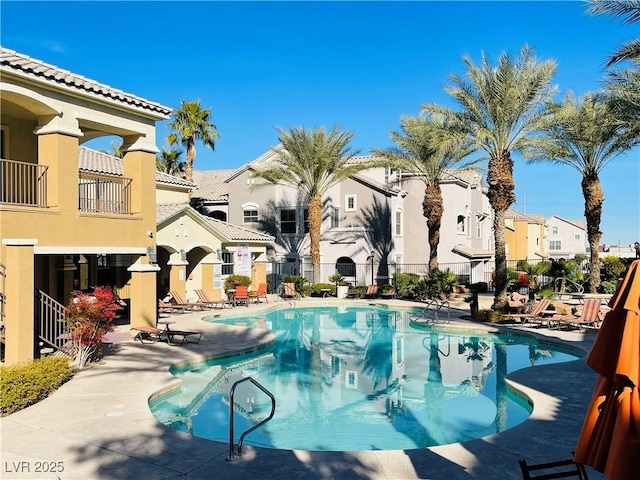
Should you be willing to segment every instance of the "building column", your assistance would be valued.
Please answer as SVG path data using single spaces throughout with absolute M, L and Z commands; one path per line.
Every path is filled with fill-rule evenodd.
M 5 355 L 5 365 L 14 364 L 36 358 L 37 333 L 35 327 L 34 292 L 35 272 L 34 247 L 37 243 L 37 239 L 3 239 L 2 241 L 5 251 L 7 281 L 6 282 Z
M 204 258 L 201 262 L 202 274 L 202 288 L 210 298 L 217 301 L 222 299 L 221 270 L 221 264 L 219 259 L 218 261 L 216 254 L 212 253 Z
M 170 274 L 169 278 L 170 282 L 170 289 L 178 292 L 184 299 L 186 294 L 186 267 L 189 263 L 185 260 L 182 260 L 179 252 L 172 254 L 168 263 L 167 264 L 170 268 Z
M 146 263 L 143 263 L 141 256 L 136 262 L 127 269 L 131 274 L 131 279 L 129 284 L 130 298 L 130 305 L 129 318 L 131 327 L 140 326 L 151 326 L 155 327 L 157 322 L 158 306 L 156 292 L 156 279 L 157 273 L 160 269 L 159 266 Z

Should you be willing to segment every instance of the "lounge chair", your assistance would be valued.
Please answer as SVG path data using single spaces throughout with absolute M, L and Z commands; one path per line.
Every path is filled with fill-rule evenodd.
M 397 294 L 396 295 L 396 290 L 392 288 L 392 289 L 385 291 L 381 292 L 380 295 L 382 298 L 386 298 L 391 299 L 395 298 Z
M 240 304 L 244 304 L 248 307 L 249 304 L 248 287 L 243 285 L 239 285 L 235 288 L 235 292 L 233 298 L 233 302 L 234 306 Z
M 209 297 L 206 291 L 202 289 L 196 289 L 194 290 L 198 297 L 202 305 L 208 308 L 226 308 L 227 302 L 223 300 L 214 300 Z
M 364 298 L 369 298 L 378 297 L 378 285 L 373 284 L 375 285 L 368 285 L 367 290 L 364 295 Z
M 171 301 L 170 305 L 174 306 L 192 310 L 198 309 L 203 310 L 204 306 L 198 303 L 192 303 L 186 302 L 178 292 L 172 289 L 170 292 Z
M 161 340 L 164 335 L 167 339 L 167 343 L 172 345 L 188 343 L 199 343 L 202 335 L 201 332 L 177 330 L 165 329 L 159 329 L 155 327 L 147 326 L 130 327 L 130 333 L 134 341 L 137 340 L 143 343 L 155 343 Z M 175 343 L 173 339 L 178 336 L 182 341 L 179 343 Z M 196 340 L 189 340 L 193 337 Z
M 300 298 L 300 294 L 297 291 L 294 283 L 284 283 L 283 286 L 283 290 L 282 297 L 285 298 Z
M 543 298 L 536 303 L 532 308 L 531 312 L 525 312 L 510 314 L 503 314 L 503 317 L 507 318 L 511 318 L 518 319 L 522 322 L 542 324 L 546 322 L 549 326 L 549 317 L 544 313 L 548 308 L 550 304 L 550 299 Z
M 524 480 L 547 479 L 554 479 L 574 477 L 580 480 L 589 480 L 585 469 L 583 465 L 576 463 L 572 459 L 536 464 L 529 464 L 524 460 L 518 460 Z M 538 473 L 533 477 L 534 472 Z
M 557 322 L 557 327 L 559 328 L 563 326 L 568 327 L 574 327 L 586 330 L 590 328 L 598 329 L 602 321 L 601 303 L 601 299 L 586 299 L 583 305 L 576 306 L 577 315 L 572 314 L 564 315 L 554 315 L 549 319 L 552 321 Z
M 183 306 L 171 303 L 167 303 L 160 299 L 158 299 L 158 308 L 159 314 L 165 313 L 170 315 L 174 313 L 184 313 L 188 311 L 193 311 L 194 309 L 192 305 Z
M 249 298 L 251 299 L 255 299 L 255 303 L 260 303 L 260 298 L 264 298 L 265 302 L 268 303 L 267 292 L 267 284 L 265 283 L 261 283 L 258 285 L 258 289 L 254 292 L 250 292 L 249 294 Z

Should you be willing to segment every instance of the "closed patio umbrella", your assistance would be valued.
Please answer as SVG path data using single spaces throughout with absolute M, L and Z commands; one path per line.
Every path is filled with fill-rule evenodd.
M 610 480 L 626 480 L 640 477 L 640 395 L 638 387 L 640 372 L 640 260 L 635 260 L 608 305 L 613 309 L 607 313 L 587 360 L 587 364 L 599 374 L 591 401 L 574 454 L 574 461 L 591 466 L 595 469 L 604 473 Z

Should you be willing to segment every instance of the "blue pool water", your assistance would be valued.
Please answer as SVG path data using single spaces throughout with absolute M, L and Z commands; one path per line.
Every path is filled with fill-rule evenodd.
M 182 380 L 181 387 L 156 397 L 149 403 L 154 415 L 168 426 L 200 437 L 229 442 L 229 391 L 236 380 L 250 376 L 275 395 L 277 405 L 274 419 L 247 436 L 245 444 L 272 448 L 332 451 L 410 449 L 465 441 L 502 431 L 522 422 L 531 414 L 529 404 L 508 387 L 504 379 L 506 373 L 525 367 L 573 360 L 580 355 L 524 336 L 512 335 L 479 335 L 472 333 L 447 334 L 427 327 L 417 327 L 408 320 L 413 313 L 372 306 L 350 307 L 278 308 L 254 317 L 214 318 L 209 320 L 271 330 L 277 338 L 273 345 L 254 353 L 218 359 L 175 369 L 171 372 Z M 271 400 L 249 381 L 237 386 L 234 401 L 236 442 L 242 432 L 267 416 L 271 409 Z

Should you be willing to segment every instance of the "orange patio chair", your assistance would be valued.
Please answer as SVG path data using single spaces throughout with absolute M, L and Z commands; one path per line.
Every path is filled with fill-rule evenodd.
M 268 303 L 267 292 L 267 284 L 265 283 L 260 283 L 257 290 L 254 292 L 250 292 L 249 295 L 250 298 L 255 300 L 256 303 L 260 303 L 260 298 L 264 298 L 265 302 Z
M 235 288 L 235 292 L 233 300 L 235 306 L 239 304 L 244 304 L 248 307 L 249 303 L 248 286 L 239 285 Z
M 365 294 L 364 295 L 365 298 L 369 298 L 378 297 L 378 285 L 373 284 L 375 285 L 369 285 Z

